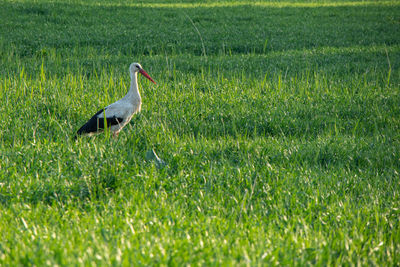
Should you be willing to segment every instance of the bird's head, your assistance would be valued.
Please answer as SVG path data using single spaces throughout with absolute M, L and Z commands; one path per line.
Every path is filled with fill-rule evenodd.
M 142 66 L 138 63 L 132 63 L 129 68 L 131 76 L 132 76 L 136 73 L 139 73 L 146 77 L 148 79 L 155 84 L 156 84 L 154 80 L 143 70 Z

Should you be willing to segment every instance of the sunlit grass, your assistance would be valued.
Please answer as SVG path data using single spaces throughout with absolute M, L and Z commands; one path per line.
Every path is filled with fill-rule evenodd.
M 313 1 L 306 0 L 304 1 L 245 1 L 247 0 L 239 1 L 210 1 L 198 2 L 182 1 L 178 3 L 169 1 L 159 1 L 161 0 L 147 2 L 133 3 L 130 1 L 102 1 L 101 6 L 120 6 L 144 8 L 186 8 L 194 8 L 203 7 L 207 8 L 226 7 L 235 7 L 250 6 L 274 8 L 280 8 L 291 7 L 302 8 L 325 7 L 351 7 L 374 6 L 400 6 L 399 2 L 394 0 L 386 1 Z M 88 5 L 99 5 L 99 2 L 93 1 L 89 1 L 83 2 L 79 1 L 75 1 L 77 4 Z M 24 3 L 25 2 L 30 2 L 26 0 L 17 0 L 16 2 Z M 74 1 L 62 1 L 62 2 L 69 3 L 74 3 Z
M 191 8 L 204 7 L 208 8 L 223 7 L 230 7 L 251 6 L 262 7 L 275 8 L 298 7 L 302 8 L 325 7 L 351 7 L 374 6 L 396 6 L 400 5 L 399 1 L 395 1 L 347 1 L 327 2 L 323 1 L 319 2 L 312 1 L 296 2 L 274 1 L 263 2 L 251 1 L 214 2 L 196 3 L 139 3 L 135 4 L 129 3 L 120 3 L 123 5 L 134 7 L 141 7 L 164 8 Z M 109 4 L 113 5 L 112 3 Z
M 391 7 L 378 7 L 390 2 L 294 2 L 277 12 L 275 7 L 279 2 L 254 2 L 260 5 L 249 16 L 248 2 L 155 3 L 155 8 L 121 2 L 13 2 L 2 2 L 1 15 L 6 17 L 0 37 L 0 190 L 0 265 L 147 265 L 363 265 L 398 266 L 400 261 L 400 182 L 400 142 L 399 37 L 396 33 L 397 2 Z M 128 66 L 133 61 L 139 62 L 156 81 L 157 86 L 139 77 L 143 103 L 142 110 L 115 140 L 105 133 L 92 138 L 73 139 L 75 131 L 100 108 L 122 97 L 128 91 L 129 79 Z M 153 149 L 167 163 L 160 169 L 145 153 Z M 146 23 L 144 30 L 132 24 L 125 28 L 119 22 L 139 17 Z M 174 5 L 196 6 L 185 11 L 192 21 L 176 13 L 182 8 Z M 175 23 L 160 24 L 156 19 L 145 19 L 152 14 Z M 343 8 L 350 3 L 364 5 L 362 17 L 358 8 Z M 296 31 L 303 39 L 284 34 Z M 170 41 L 178 36 L 186 36 L 174 44 Z M 113 14 L 108 21 L 98 14 Z M 236 22 L 226 25 L 227 16 Z M 247 32 L 237 31 L 239 23 Z M 199 37 L 199 32 L 203 38 L 205 54 Z M 356 15 L 364 22 L 356 25 Z M 231 8 L 221 9 L 223 4 L 230 4 Z

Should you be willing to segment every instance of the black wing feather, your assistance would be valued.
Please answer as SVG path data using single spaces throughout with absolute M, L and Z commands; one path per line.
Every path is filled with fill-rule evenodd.
M 78 135 L 90 133 L 94 133 L 104 129 L 104 118 L 99 118 L 98 115 L 105 111 L 102 109 L 97 112 L 89 121 L 80 128 L 77 132 Z M 107 127 L 109 127 L 122 123 L 123 119 L 115 116 L 111 117 L 106 118 Z

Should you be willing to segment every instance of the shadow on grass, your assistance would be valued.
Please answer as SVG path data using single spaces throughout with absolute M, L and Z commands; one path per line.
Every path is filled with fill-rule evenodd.
M 377 4 L 373 5 L 337 7 L 333 6 L 315 7 L 290 7 L 280 8 L 251 5 L 224 7 L 198 7 L 189 9 L 115 5 L 95 5 L 56 3 L 16 3 L 2 2 L 0 14 L 7 23 L 7 27 L 0 28 L 3 43 L 10 43 L 15 46 L 17 54 L 30 57 L 45 48 L 67 49 L 93 47 L 107 54 L 119 54 L 127 56 L 138 55 L 158 55 L 187 53 L 202 56 L 202 45 L 198 35 L 188 17 L 190 17 L 202 36 L 207 55 L 234 54 L 245 54 L 249 53 L 264 54 L 273 51 L 285 51 L 329 46 L 336 47 L 395 45 L 399 43 L 398 22 L 395 18 L 400 9 L 399 5 L 390 6 Z
M 49 184 L 40 184 L 35 188 L 28 188 L 20 193 L 18 196 L 7 194 L 0 194 L 0 204 L 7 206 L 12 203 L 19 202 L 21 201 L 35 205 L 39 203 L 50 205 L 62 205 L 74 202 L 74 205 L 81 205 L 85 206 L 85 203 L 94 201 L 109 197 L 119 185 L 115 176 L 110 175 L 101 178 L 97 178 L 92 181 L 83 181 L 77 182 L 70 186 Z

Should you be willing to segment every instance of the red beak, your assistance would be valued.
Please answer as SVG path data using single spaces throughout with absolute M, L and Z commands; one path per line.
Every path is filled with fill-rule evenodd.
M 139 73 L 143 75 L 148 79 L 155 84 L 157 83 L 142 69 L 141 70 L 140 68 Z

